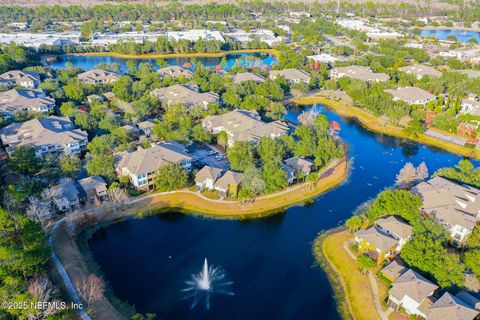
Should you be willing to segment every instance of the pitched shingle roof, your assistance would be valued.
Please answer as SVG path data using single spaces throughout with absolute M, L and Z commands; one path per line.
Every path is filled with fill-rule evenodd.
M 426 298 L 432 294 L 438 287 L 438 286 L 434 284 L 419 274 L 414 271 L 410 269 L 404 273 L 393 282 L 389 294 L 396 298 L 398 300 L 402 300 L 405 295 L 409 297 L 418 303 L 420 303 Z
M 427 320 L 471 320 L 475 319 L 479 312 L 471 307 L 464 301 L 454 296 L 447 292 L 445 292 L 428 310 L 427 316 Z
M 393 215 L 388 217 L 384 217 L 377 220 L 375 224 L 387 231 L 395 236 L 405 239 L 410 237 L 412 233 L 412 226 L 402 221 Z
M 355 233 L 357 237 L 358 237 L 369 243 L 375 247 L 383 251 L 387 251 L 388 250 L 395 246 L 398 242 L 396 239 L 375 227 L 372 227 L 366 230 L 360 230 Z

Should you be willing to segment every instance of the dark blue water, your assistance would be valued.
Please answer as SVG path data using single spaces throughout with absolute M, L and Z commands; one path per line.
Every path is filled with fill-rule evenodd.
M 457 37 L 459 42 L 463 43 L 467 43 L 471 38 L 475 38 L 480 44 L 480 32 L 473 31 L 469 31 L 454 29 L 445 30 L 435 29 L 423 29 L 420 34 L 422 36 L 428 37 L 429 36 L 433 36 L 438 39 L 441 40 L 445 40 L 448 36 L 453 35 Z
M 351 175 L 348 182 L 316 199 L 314 204 L 302 207 L 293 207 L 278 215 L 251 221 L 234 221 L 210 220 L 178 214 L 165 214 L 140 220 L 132 219 L 110 226 L 95 233 L 89 242 L 93 254 L 117 296 L 136 305 L 138 311 L 143 313 L 154 312 L 162 319 L 339 319 L 327 277 L 319 267 L 313 267 L 314 261 L 311 251 L 311 243 L 319 231 L 337 226 L 350 216 L 357 206 L 392 184 L 400 168 L 409 161 L 416 165 L 425 160 L 431 173 L 440 167 L 454 165 L 460 157 L 418 144 L 404 143 L 397 139 L 368 132 L 354 122 L 346 121 L 330 111 L 325 111 L 328 117 L 342 125 L 341 136 L 350 146 L 349 152 L 353 163 Z M 207 311 L 200 307 L 190 310 L 190 302 L 182 300 L 181 290 L 191 274 L 200 270 L 205 256 L 212 263 L 223 266 L 230 279 L 234 281 L 233 288 L 235 296 L 214 296 L 211 309 Z M 287 117 L 291 120 L 295 120 L 300 111 L 293 109 Z
M 156 59 L 140 59 L 122 58 L 111 56 L 84 56 L 64 55 L 62 56 L 58 56 L 58 60 L 49 64 L 54 69 L 66 68 L 66 62 L 71 62 L 75 67 L 79 67 L 85 70 L 89 70 L 102 63 L 107 64 L 117 63 L 120 64 L 122 71 L 127 71 L 126 61 L 130 60 L 134 61 L 137 65 L 143 62 L 151 62 L 157 70 L 159 67 Z M 233 67 L 237 63 L 247 68 L 256 67 L 260 69 L 264 67 L 270 67 L 277 62 L 276 58 L 272 55 L 257 53 L 245 53 L 241 54 L 231 54 L 225 56 L 226 62 L 223 66 L 223 70 L 227 71 Z M 170 65 L 177 65 L 181 66 L 187 62 L 193 62 L 193 69 L 196 62 L 200 62 L 205 66 L 218 66 L 222 61 L 222 57 L 197 57 L 193 59 L 187 58 L 173 58 L 163 59 Z

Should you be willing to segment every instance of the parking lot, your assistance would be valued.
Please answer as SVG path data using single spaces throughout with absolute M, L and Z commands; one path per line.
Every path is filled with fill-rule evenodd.
M 192 156 L 197 159 L 196 163 L 198 167 L 208 166 L 212 167 L 216 167 L 224 170 L 228 170 L 230 168 L 230 164 L 228 160 L 223 153 L 222 154 L 219 150 L 207 145 L 194 145 L 191 151 Z

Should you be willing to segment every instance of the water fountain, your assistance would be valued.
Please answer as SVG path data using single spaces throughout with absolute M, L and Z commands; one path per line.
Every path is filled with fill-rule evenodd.
M 206 258 L 205 258 L 202 270 L 197 274 L 191 274 L 191 280 L 185 281 L 187 287 L 181 291 L 187 294 L 182 299 L 192 299 L 191 309 L 198 305 L 202 301 L 204 301 L 207 311 L 210 307 L 210 296 L 214 294 L 235 295 L 231 290 L 232 281 L 228 281 L 225 277 L 224 271 L 219 267 L 209 266 Z

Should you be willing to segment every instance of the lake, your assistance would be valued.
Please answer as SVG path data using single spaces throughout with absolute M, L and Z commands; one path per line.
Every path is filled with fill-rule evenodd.
M 151 62 L 157 70 L 159 67 L 156 59 L 145 59 L 123 58 L 112 56 L 92 56 L 70 55 L 61 55 L 57 57 L 56 61 L 50 63 L 50 66 L 54 69 L 60 69 L 66 67 L 67 62 L 71 62 L 74 67 L 79 67 L 85 70 L 89 70 L 102 63 L 107 64 L 118 63 L 123 71 L 127 70 L 126 62 L 130 60 L 134 61 L 137 65 L 143 62 Z M 260 69 L 264 67 L 270 67 L 276 63 L 277 63 L 275 56 L 261 53 L 244 53 L 240 54 L 230 54 L 225 56 L 225 63 L 222 68 L 227 71 L 233 67 L 237 63 L 247 68 L 256 67 Z M 200 62 L 206 66 L 218 66 L 222 61 L 222 57 L 200 57 L 190 58 L 184 57 L 182 58 L 171 58 L 163 59 L 170 65 L 177 65 L 181 66 L 188 62 L 193 62 L 193 65 L 191 69 L 193 69 L 196 62 Z
M 425 37 L 432 36 L 440 40 L 445 40 L 448 36 L 453 35 L 457 37 L 459 42 L 463 43 L 467 43 L 469 39 L 474 38 L 480 43 L 480 32 L 474 31 L 470 31 L 455 29 L 422 29 L 420 35 Z
M 343 185 L 318 197 L 313 204 L 289 208 L 282 213 L 265 218 L 247 221 L 212 220 L 173 212 L 141 219 L 130 219 L 98 230 L 88 242 L 95 259 L 103 271 L 108 282 L 118 297 L 135 305 L 138 311 L 144 313 L 155 312 L 159 319 L 319 319 L 339 319 L 331 287 L 322 269 L 316 266 L 311 250 L 312 241 L 320 231 L 340 225 L 361 204 L 393 184 L 396 175 L 406 162 L 417 164 L 425 161 L 431 173 L 443 166 L 452 166 L 462 158 L 439 150 L 414 143 L 406 143 L 394 138 L 369 132 L 353 121 L 349 121 L 320 106 L 329 119 L 338 121 L 341 125 L 340 136 L 350 145 L 349 154 L 352 164 L 351 175 Z M 190 308 L 191 301 L 181 299 L 185 295 L 181 291 L 191 274 L 200 271 L 205 257 L 211 263 L 222 266 L 233 285 L 234 296 L 213 295 L 210 311 L 202 307 Z M 294 122 L 301 109 L 292 109 L 286 117 Z

